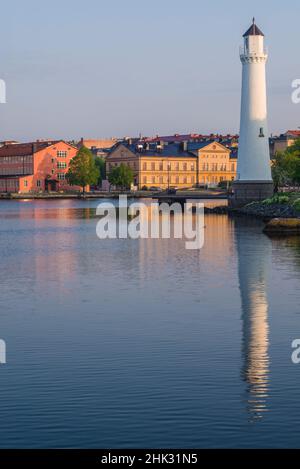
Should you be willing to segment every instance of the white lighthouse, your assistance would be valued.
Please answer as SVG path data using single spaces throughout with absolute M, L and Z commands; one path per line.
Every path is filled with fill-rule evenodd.
M 253 23 L 244 35 L 244 44 L 241 48 L 240 53 L 240 57 L 243 67 L 242 84 L 241 116 L 238 160 L 237 179 L 234 184 L 234 193 L 232 203 L 236 205 L 242 205 L 255 200 L 262 200 L 273 195 L 273 184 L 271 172 L 267 112 L 266 69 L 266 63 L 268 58 L 268 54 L 264 44 L 264 35 L 256 25 L 253 18 Z

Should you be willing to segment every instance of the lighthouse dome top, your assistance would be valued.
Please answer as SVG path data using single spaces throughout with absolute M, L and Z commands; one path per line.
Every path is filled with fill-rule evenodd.
M 264 36 L 264 35 L 260 29 L 257 26 L 255 22 L 255 18 L 253 18 L 253 22 L 251 26 L 246 32 L 243 36 L 243 37 L 256 36 Z

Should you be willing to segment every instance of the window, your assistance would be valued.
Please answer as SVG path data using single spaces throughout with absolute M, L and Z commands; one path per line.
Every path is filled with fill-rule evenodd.
M 58 162 L 57 164 L 57 168 L 60 169 L 66 169 L 67 167 L 67 163 L 65 162 Z
M 147 171 L 147 164 L 145 161 L 143 164 L 143 170 L 146 171 Z
M 58 179 L 61 180 L 65 180 L 65 174 L 63 173 L 58 173 Z
M 41 180 L 37 180 L 37 187 L 41 187 Z
M 62 158 L 66 158 L 67 156 L 67 151 L 57 151 L 57 157 Z
M 55 159 L 53 157 L 51 160 L 52 164 L 56 163 L 55 162 Z
M 183 170 L 186 171 L 187 171 L 187 163 L 184 163 L 183 166 Z
M 155 163 L 151 163 L 151 170 L 154 171 L 155 171 Z

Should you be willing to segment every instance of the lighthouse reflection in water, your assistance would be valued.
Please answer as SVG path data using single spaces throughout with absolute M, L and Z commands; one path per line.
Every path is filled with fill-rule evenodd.
M 268 406 L 270 371 L 269 344 L 269 324 L 268 319 L 269 309 L 267 293 L 267 280 L 268 265 L 271 261 L 271 240 L 266 236 L 263 240 L 260 234 L 259 244 L 253 240 L 251 251 L 247 251 L 249 231 L 247 229 L 247 222 L 238 219 L 234 221 L 237 229 L 235 229 L 238 253 L 239 273 L 239 280 L 242 308 L 242 343 L 243 363 L 242 376 L 248 386 L 247 393 L 247 407 L 250 414 L 250 419 L 254 421 L 263 418 L 264 414 L 268 411 Z M 262 257 L 262 242 L 264 245 L 264 254 Z

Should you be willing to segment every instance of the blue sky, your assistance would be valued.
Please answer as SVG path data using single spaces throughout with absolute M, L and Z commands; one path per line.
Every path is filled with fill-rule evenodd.
M 277 132 L 300 126 L 300 105 L 291 104 L 291 82 L 300 76 L 300 36 L 299 29 L 300 1 L 254 0 L 247 3 L 235 0 L 186 1 L 170 0 L 84 0 L 54 0 L 42 2 L 37 0 L 12 0 L 1 5 L 0 52 L 0 77 L 7 82 L 7 104 L 0 106 L 0 139 L 70 138 L 139 135 L 172 134 L 176 132 L 237 132 L 239 124 L 241 69 L 238 53 L 243 34 L 255 15 L 258 25 L 265 33 L 270 52 L 268 68 L 269 110 L 270 132 Z

